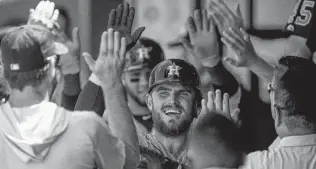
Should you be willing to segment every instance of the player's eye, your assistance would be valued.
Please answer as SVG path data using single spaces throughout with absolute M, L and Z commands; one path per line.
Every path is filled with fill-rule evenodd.
M 188 92 L 182 92 L 181 91 L 180 96 L 185 96 L 186 97 L 190 95 L 190 93 Z
M 131 77 L 130 82 L 135 83 L 139 82 L 139 78 L 132 78 Z

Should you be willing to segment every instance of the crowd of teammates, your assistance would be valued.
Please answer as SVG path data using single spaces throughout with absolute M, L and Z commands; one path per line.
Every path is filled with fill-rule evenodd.
M 0 31 L 1 36 L 1 77 L 0 94 L 1 98 L 0 113 L 0 168 L 9 169 L 134 169 L 279 169 L 316 169 L 316 116 L 313 98 L 316 94 L 316 78 L 312 78 L 316 71 L 316 65 L 313 61 L 313 54 L 316 49 L 315 39 L 316 21 L 313 20 L 315 1 L 309 0 L 299 0 L 284 30 L 289 34 L 288 38 L 269 40 L 264 40 L 250 35 L 245 31 L 239 5 L 236 12 L 231 11 L 222 0 L 212 0 L 206 9 L 197 10 L 187 19 L 186 28 L 189 38 L 182 38 L 179 43 L 188 51 L 184 59 L 168 59 L 159 43 L 153 39 L 141 36 L 146 27 L 141 27 L 131 32 L 136 9 L 127 3 L 121 4 L 110 12 L 107 29 L 102 33 L 98 57 L 93 57 L 88 53 L 80 53 L 79 28 L 74 28 L 70 37 L 67 24 L 67 14 L 55 8 L 55 3 L 41 0 L 35 9 L 31 9 L 27 23 Z M 268 115 L 271 119 L 271 123 L 264 121 L 256 112 L 258 108 L 253 106 L 253 102 L 262 102 L 259 97 L 248 93 L 225 66 L 224 62 L 237 67 L 246 67 L 270 85 L 266 88 L 270 96 L 271 110 Z M 80 55 L 82 55 L 92 73 L 86 85 L 80 89 Z M 277 135 L 270 147 L 261 148 L 255 138 L 264 139 L 271 127 Z M 234 56 L 222 57 L 221 44 L 233 51 Z M 273 59 L 274 63 L 265 62 L 267 56 Z M 263 130 L 257 130 L 257 124 L 263 125 Z

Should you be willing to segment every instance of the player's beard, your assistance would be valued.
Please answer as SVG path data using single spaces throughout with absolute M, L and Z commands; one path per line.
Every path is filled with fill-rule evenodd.
M 153 110 L 152 114 L 153 124 L 154 126 L 152 127 L 160 133 L 168 137 L 175 137 L 183 134 L 187 132 L 190 128 L 193 118 L 192 114 L 186 114 L 185 117 L 183 117 L 181 122 L 178 124 L 169 125 L 164 122 L 162 118 L 160 113 Z M 192 110 L 194 110 L 193 108 Z

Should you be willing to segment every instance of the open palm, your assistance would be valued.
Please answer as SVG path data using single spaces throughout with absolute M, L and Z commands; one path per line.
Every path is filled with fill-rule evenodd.
M 207 17 L 206 10 L 201 11 L 197 9 L 194 13 L 194 17 L 189 17 L 186 24 L 186 29 L 188 30 L 191 43 L 183 39 L 183 44 L 189 54 L 188 61 L 194 64 L 198 70 L 204 62 L 208 62 L 215 65 L 220 61 L 219 50 L 219 46 L 218 39 L 215 27 L 212 18 Z
M 137 42 L 142 33 L 145 29 L 145 27 L 141 27 L 135 30 L 136 31 L 132 34 L 131 30 L 132 28 L 133 23 L 135 14 L 135 10 L 134 7 L 129 7 L 129 3 L 123 4 L 125 5 L 120 4 L 116 9 L 111 10 L 110 14 L 109 15 L 108 28 L 113 28 L 115 32 L 116 31 L 119 32 L 122 37 L 125 37 L 127 45 L 127 51 L 131 49 Z

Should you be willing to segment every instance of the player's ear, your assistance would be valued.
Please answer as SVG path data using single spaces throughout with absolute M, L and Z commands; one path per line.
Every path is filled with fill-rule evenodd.
M 152 96 L 150 94 L 146 94 L 146 103 L 149 110 L 152 111 L 153 109 L 153 103 Z
M 121 77 L 122 82 L 125 87 L 126 85 L 125 74 L 123 73 Z

